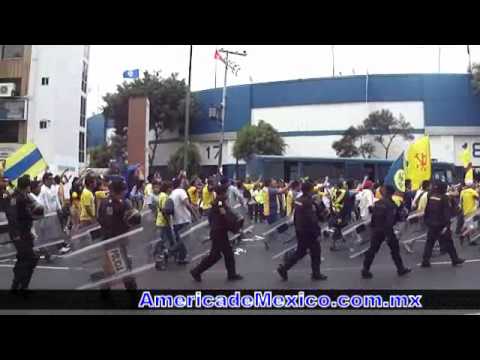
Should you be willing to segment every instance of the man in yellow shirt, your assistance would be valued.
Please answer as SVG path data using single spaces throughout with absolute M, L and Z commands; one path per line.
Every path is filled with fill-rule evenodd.
M 478 192 L 474 189 L 472 185 L 466 187 L 461 191 L 460 196 L 460 204 L 463 214 L 464 218 L 465 218 L 475 213 L 478 207 L 477 204 L 479 197 Z
M 293 181 L 287 194 L 286 205 L 286 216 L 288 217 L 292 215 L 293 213 L 294 206 L 295 200 L 299 193 L 300 189 L 300 183 L 297 181 Z
M 85 187 L 82 192 L 80 200 L 80 225 L 81 227 L 89 225 L 93 223 L 95 219 L 95 199 L 93 193 L 94 188 L 95 190 L 96 184 L 96 179 L 92 176 L 87 176 L 85 180 Z
M 160 189 L 160 193 L 158 197 L 158 203 L 156 223 L 157 233 L 161 234 L 160 235 L 160 240 L 155 247 L 153 255 L 155 260 L 157 270 L 163 270 L 165 269 L 168 257 L 168 251 L 166 246 L 167 242 L 171 248 L 174 244 L 172 231 L 168 217 L 163 213 L 164 206 L 172 190 L 172 185 L 170 181 L 166 181 L 162 183 Z
M 474 179 L 473 174 L 473 170 L 471 160 L 472 156 L 470 150 L 468 146 L 468 143 L 464 143 L 462 146 L 463 150 L 464 149 L 461 154 L 461 160 L 463 164 L 465 173 L 464 178 L 465 183 L 473 182 Z
M 213 202 L 215 198 L 214 189 L 214 183 L 212 179 L 209 179 L 205 185 L 202 190 L 202 200 L 201 205 L 202 215 L 208 216 L 209 211 L 212 207 Z
M 198 179 L 193 179 L 195 180 L 192 180 L 189 187 L 187 191 L 190 201 L 193 206 L 197 208 L 199 203 L 198 189 L 197 185 Z

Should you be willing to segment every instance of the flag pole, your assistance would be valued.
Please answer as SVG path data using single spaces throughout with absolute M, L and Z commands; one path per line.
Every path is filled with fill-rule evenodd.
M 217 87 L 217 59 L 215 59 L 215 74 L 214 78 L 215 90 Z M 216 46 L 216 50 L 215 50 L 217 54 L 218 49 L 218 46 Z
M 469 45 L 467 45 L 468 61 L 469 65 L 468 70 L 470 74 L 472 73 L 472 69 L 471 58 L 470 49 Z

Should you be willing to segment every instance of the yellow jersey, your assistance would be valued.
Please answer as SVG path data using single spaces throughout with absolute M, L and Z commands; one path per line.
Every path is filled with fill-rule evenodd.
M 477 200 L 479 196 L 479 194 L 475 190 L 471 188 L 463 189 L 460 195 L 460 202 L 463 212 L 464 216 L 468 216 L 474 213 L 477 209 Z
M 198 195 L 198 191 L 196 187 L 194 186 L 192 186 L 188 188 L 187 192 L 191 202 L 194 205 L 198 205 L 199 200 Z
M 157 215 L 156 222 L 156 226 L 160 227 L 164 227 L 168 224 L 167 220 L 163 214 L 162 211 L 168 198 L 168 196 L 165 192 L 161 192 L 159 195 L 158 200 Z
M 202 209 L 206 210 L 211 208 L 214 200 L 214 194 L 213 190 L 211 193 L 208 189 L 208 185 L 205 185 L 203 189 L 202 190 Z
M 93 193 L 88 189 L 86 187 L 82 192 L 80 200 L 80 220 L 83 221 L 89 221 L 94 220 L 95 214 L 95 201 Z M 87 208 L 90 208 L 93 216 L 90 216 L 87 211 Z
M 291 190 L 289 190 L 287 195 L 286 202 L 286 215 L 289 216 L 293 213 L 293 208 L 294 198 L 293 191 Z

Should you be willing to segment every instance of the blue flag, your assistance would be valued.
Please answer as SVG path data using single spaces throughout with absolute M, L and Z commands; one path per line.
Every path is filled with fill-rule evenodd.
M 384 185 L 390 185 L 394 187 L 396 191 L 401 192 L 405 192 L 405 183 L 404 160 L 404 154 L 402 153 L 396 161 L 392 163 L 392 164 L 384 180 Z
M 136 69 L 132 70 L 127 70 L 123 72 L 123 78 L 128 78 L 132 79 L 139 78 L 139 69 Z

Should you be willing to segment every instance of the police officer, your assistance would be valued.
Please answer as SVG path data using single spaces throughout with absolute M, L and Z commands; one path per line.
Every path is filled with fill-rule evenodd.
M 306 255 L 308 249 L 310 253 L 312 273 L 311 276 L 313 280 L 326 280 L 328 277 L 320 273 L 321 251 L 320 244 L 317 239 L 321 232 L 318 223 L 319 219 L 317 215 L 321 212 L 317 208 L 312 198 L 313 184 L 308 181 L 302 184 L 302 195 L 295 201 L 294 222 L 298 243 L 296 252 L 286 259 L 285 264 L 280 264 L 277 271 L 283 280 L 288 280 L 288 270 Z
M 423 259 L 421 266 L 425 268 L 431 266 L 430 260 L 435 242 L 438 240 L 441 246 L 444 250 L 451 257 L 452 266 L 456 266 L 463 263 L 465 260 L 458 257 L 453 241 L 450 226 L 450 221 L 454 214 L 450 200 L 446 194 L 447 186 L 444 182 L 435 182 L 432 188 L 432 192 L 428 197 L 427 203 L 424 215 L 424 222 L 428 228 L 427 239 L 424 250 Z
M 386 241 L 391 251 L 391 255 L 399 276 L 402 276 L 412 271 L 405 267 L 400 255 L 399 240 L 396 238 L 393 227 L 400 218 L 399 209 L 392 200 L 395 190 L 392 186 L 388 185 L 384 187 L 384 193 L 382 199 L 376 201 L 373 207 L 371 220 L 372 234 L 370 246 L 365 255 L 361 274 L 363 278 L 373 278 L 370 268 L 376 254 L 380 248 L 383 241 Z
M 227 192 L 228 190 L 226 185 L 219 185 L 215 190 L 216 196 L 209 214 L 210 226 L 211 249 L 209 255 L 206 257 L 194 268 L 190 272 L 192 276 L 197 282 L 201 281 L 201 274 L 211 267 L 221 259 L 222 254 L 224 257 L 228 280 L 234 281 L 243 279 L 242 275 L 236 274 L 234 254 L 228 236 L 228 232 L 238 232 L 241 228 L 243 224 L 243 220 L 235 215 L 229 208 L 227 200 Z
M 6 210 L 10 237 L 17 251 L 17 260 L 13 269 L 14 276 L 11 287 L 12 291 L 24 290 L 28 289 L 34 270 L 38 262 L 38 257 L 34 251 L 34 236 L 32 232 L 32 228 L 34 219 L 43 216 L 44 210 L 42 206 L 34 201 L 29 195 L 31 182 L 29 175 L 25 175 L 18 179 L 17 187 L 11 196 L 9 196 L 9 204 Z
M 98 220 L 101 226 L 104 240 L 126 233 L 132 226 L 141 224 L 141 214 L 135 209 L 129 199 L 125 199 L 125 194 L 127 190 L 127 185 L 122 179 L 115 179 L 110 186 L 110 195 L 101 203 L 98 214 Z M 137 289 L 136 280 L 132 277 L 125 277 L 123 281 L 125 288 L 131 290 Z M 128 267 L 131 267 L 128 259 L 126 247 L 124 243 L 119 243 L 120 250 L 124 259 L 128 263 Z M 104 286 L 103 289 L 108 289 L 108 286 Z

